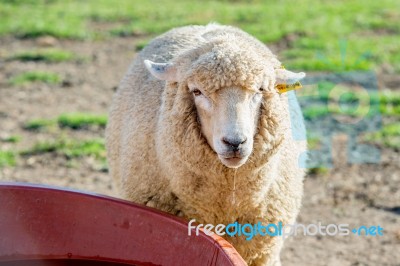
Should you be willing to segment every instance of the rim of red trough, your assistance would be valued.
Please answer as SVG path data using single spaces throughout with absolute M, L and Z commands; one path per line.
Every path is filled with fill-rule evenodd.
M 194 229 L 189 237 L 187 221 L 160 211 L 126 201 L 106 196 L 68 189 L 21 183 L 0 183 L 0 262 L 24 260 L 74 259 L 124 263 L 130 265 L 247 265 L 230 243 L 216 235 L 208 236 L 202 232 L 196 237 Z

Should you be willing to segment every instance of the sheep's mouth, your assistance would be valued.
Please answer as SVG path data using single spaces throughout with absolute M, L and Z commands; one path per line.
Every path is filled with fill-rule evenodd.
M 222 163 L 226 166 L 230 168 L 237 168 L 243 165 L 247 160 L 247 156 L 244 157 L 240 156 L 225 156 L 218 154 L 218 156 Z

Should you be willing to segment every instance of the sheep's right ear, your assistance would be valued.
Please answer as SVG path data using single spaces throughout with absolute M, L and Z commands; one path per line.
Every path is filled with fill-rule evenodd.
M 172 81 L 177 81 L 177 71 L 175 66 L 171 63 L 156 63 L 149 60 L 144 60 L 144 63 L 148 71 L 156 78 L 161 80 Z

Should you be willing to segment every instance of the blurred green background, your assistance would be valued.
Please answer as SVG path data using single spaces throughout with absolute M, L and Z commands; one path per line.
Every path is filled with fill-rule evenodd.
M 112 96 L 134 56 L 154 37 L 174 27 L 215 22 L 237 26 L 255 36 L 273 50 L 287 69 L 308 72 L 302 88 L 297 91 L 307 127 L 309 150 L 320 151 L 312 161 L 332 159 L 333 165 L 327 167 L 323 163 L 312 166 L 305 180 L 305 193 L 299 219 L 303 223 L 313 223 L 317 220 L 333 223 L 380 225 L 386 229 L 382 238 L 300 237 L 295 241 L 285 243 L 286 249 L 282 254 L 284 265 L 399 265 L 400 221 L 399 211 L 400 193 L 400 168 L 399 164 L 400 144 L 400 0 L 394 0 L 319 0 L 275 1 L 247 0 L 201 1 L 161 0 L 0 0 L 0 181 L 13 181 L 46 184 L 117 196 L 107 167 L 104 133 Z M 372 150 L 357 150 L 349 144 L 350 133 L 338 130 L 346 123 L 338 123 L 337 117 L 349 121 L 361 119 L 357 131 L 353 133 L 353 142 L 379 149 L 381 160 L 374 163 L 349 163 L 349 149 L 368 156 Z M 333 88 L 348 91 L 337 97 L 331 97 Z M 372 87 L 367 94 L 358 94 L 356 87 Z M 353 75 L 357 82 L 336 78 Z
M 396 72 L 400 72 L 400 46 L 399 42 L 400 24 L 400 2 L 396 0 L 366 1 L 359 0 L 319 1 L 308 0 L 290 1 L 241 1 L 237 0 L 225 1 L 213 1 L 151 0 L 147 1 L 131 0 L 108 1 L 104 0 L 93 1 L 21 0 L 0 0 L 0 35 L 10 34 L 21 38 L 32 38 L 45 35 L 50 35 L 58 38 L 77 39 L 95 39 L 112 38 L 116 36 L 152 36 L 163 32 L 173 27 L 191 24 L 205 24 L 211 21 L 239 26 L 244 30 L 254 35 L 263 42 L 275 44 L 286 48 L 281 55 L 282 59 L 287 62 L 288 67 L 305 70 L 364 70 L 377 67 L 387 62 Z M 96 30 L 95 24 L 108 24 L 107 30 Z M 346 40 L 347 50 L 341 45 L 341 41 Z

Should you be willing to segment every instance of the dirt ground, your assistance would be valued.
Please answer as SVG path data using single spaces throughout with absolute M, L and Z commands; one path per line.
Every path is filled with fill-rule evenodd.
M 298 223 L 348 224 L 352 227 L 364 225 L 379 225 L 384 228 L 384 236 L 296 236 L 288 239 L 282 252 L 282 265 L 350 265 L 400 265 L 400 174 L 399 151 L 388 149 L 381 150 L 381 163 L 354 165 L 346 164 L 346 136 L 337 136 L 334 141 L 334 167 L 324 174 L 310 175 L 305 179 L 305 192 L 303 200 L 303 206 L 298 219 Z M 12 135 L 21 135 L 21 141 L 16 144 L 0 142 L 1 148 L 22 150 L 32 146 L 36 141 L 54 138 L 54 132 L 34 132 L 23 129 L 23 125 L 29 120 L 39 118 L 52 119 L 63 113 L 70 112 L 88 112 L 98 114 L 107 113 L 113 93 L 135 54 L 135 43 L 141 40 L 130 38 L 123 38 L 99 41 L 64 41 L 52 40 L 49 45 L 70 51 L 86 60 L 57 63 L 25 62 L 3 60 L 13 53 L 40 47 L 44 44 L 42 40 L 25 40 L 3 37 L 0 41 L 0 138 Z M 115 196 L 112 181 L 108 175 L 93 158 L 76 159 L 72 164 L 63 156 L 47 153 L 38 155 L 18 157 L 17 166 L 0 169 L 0 181 L 15 181 L 46 184 L 72 188 Z M 62 76 L 63 82 L 58 85 L 49 85 L 38 83 L 20 86 L 12 86 L 7 83 L 11 76 L 28 70 L 40 70 L 56 72 Z M 102 127 L 85 130 L 66 130 L 62 133 L 72 138 L 83 139 L 90 137 L 103 137 L 104 133 Z M 383 71 L 379 76 L 379 83 L 381 87 L 400 90 L 400 77 Z

